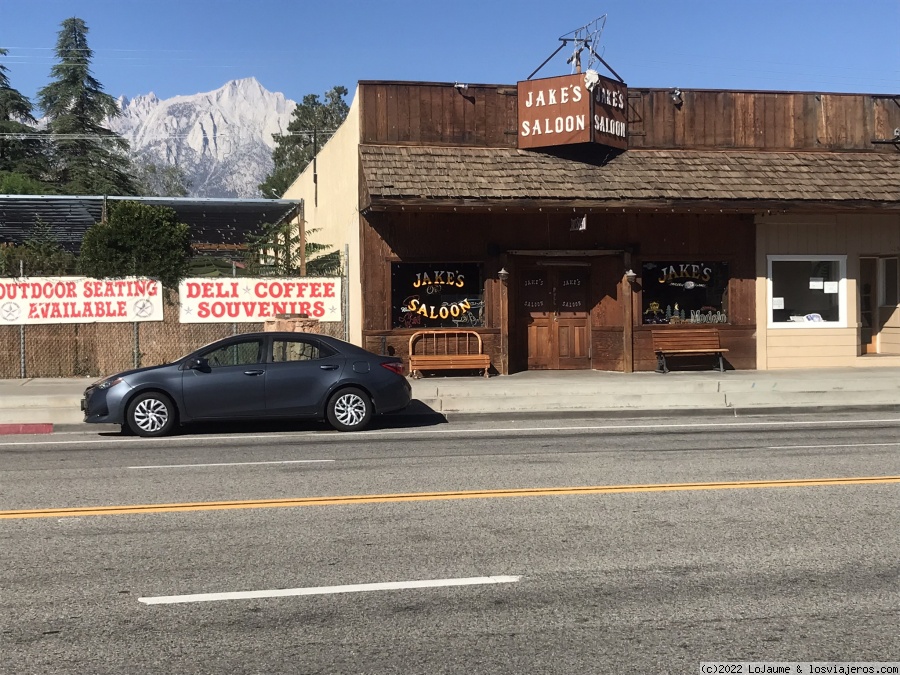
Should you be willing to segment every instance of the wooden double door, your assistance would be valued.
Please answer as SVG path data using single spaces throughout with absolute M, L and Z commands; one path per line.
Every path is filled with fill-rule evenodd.
M 587 369 L 591 368 L 590 347 L 590 266 L 560 265 L 559 266 L 529 267 L 522 270 L 519 276 L 517 319 L 518 326 L 524 325 L 527 333 L 527 366 L 529 370 L 552 370 Z

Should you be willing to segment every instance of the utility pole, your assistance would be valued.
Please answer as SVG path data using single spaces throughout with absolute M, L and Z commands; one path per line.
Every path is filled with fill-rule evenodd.
M 314 197 L 314 206 L 318 207 L 317 195 L 318 197 L 317 184 L 317 160 L 318 146 L 317 142 L 318 116 L 319 105 L 317 100 L 313 106 L 313 159 L 312 157 L 313 171 Z

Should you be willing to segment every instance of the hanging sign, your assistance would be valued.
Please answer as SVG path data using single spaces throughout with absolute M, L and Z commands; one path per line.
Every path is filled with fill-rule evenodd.
M 179 286 L 180 312 L 179 319 L 181 323 L 238 323 L 261 322 L 283 314 L 301 314 L 326 322 L 341 321 L 341 279 L 337 277 L 316 278 L 304 277 L 282 278 L 242 278 L 228 280 L 201 278 L 184 279 Z
M 627 85 L 601 76 L 591 69 L 585 73 L 518 82 L 518 148 L 538 148 L 587 143 L 592 143 L 618 149 L 627 149 L 627 132 L 626 115 Z
M 162 285 L 159 281 L 138 277 L 111 279 L 96 279 L 84 277 L 23 277 L 0 279 L 0 325 L 18 325 L 163 321 Z

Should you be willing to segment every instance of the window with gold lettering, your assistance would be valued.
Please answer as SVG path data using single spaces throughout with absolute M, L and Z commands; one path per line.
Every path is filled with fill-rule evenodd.
M 643 262 L 641 282 L 642 302 L 642 324 L 717 324 L 729 322 L 728 313 L 728 264 L 724 262 L 692 261 Z
M 471 263 L 391 263 L 392 324 L 393 328 L 466 327 L 484 326 L 484 309 L 483 288 L 480 265 Z

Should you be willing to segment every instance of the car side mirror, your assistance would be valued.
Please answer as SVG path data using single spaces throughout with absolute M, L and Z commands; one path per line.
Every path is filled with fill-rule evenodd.
M 208 359 L 201 357 L 194 357 L 188 361 L 186 365 L 187 369 L 196 370 L 207 371 L 210 369 Z

